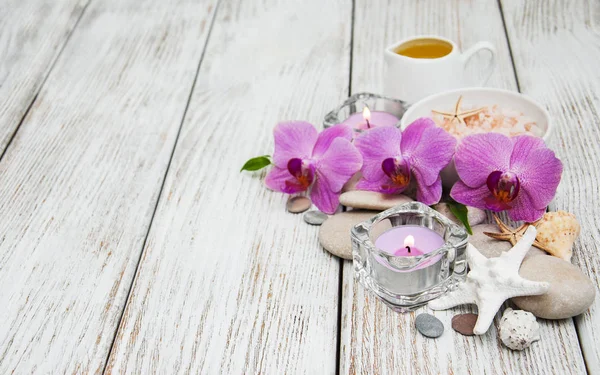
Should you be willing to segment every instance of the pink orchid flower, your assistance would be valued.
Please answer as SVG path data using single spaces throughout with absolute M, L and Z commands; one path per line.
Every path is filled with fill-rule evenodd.
M 278 124 L 274 130 L 275 148 L 273 159 L 274 167 L 267 175 L 265 183 L 271 190 L 292 194 L 306 191 L 312 186 L 310 197 L 318 209 L 329 214 L 334 213 L 339 205 L 339 197 L 343 186 L 360 168 L 362 164 L 362 157 L 352 144 L 353 131 L 350 127 L 340 124 L 324 130 L 319 134 L 313 125 L 307 122 L 295 121 Z
M 554 152 L 547 148 L 543 140 L 536 137 L 523 135 L 511 138 L 496 132 L 467 136 L 458 145 L 455 157 L 456 168 L 460 179 L 454 186 L 451 192 L 452 198 L 463 204 L 498 212 L 507 210 L 511 220 L 531 222 L 538 220 L 544 213 L 546 208 L 554 196 L 562 175 L 562 163 L 555 156 Z
M 417 189 L 417 200 L 425 204 L 429 205 L 439 202 L 442 192 L 440 172 L 451 160 L 455 151 L 456 139 L 441 128 L 436 127 L 434 122 L 428 118 L 420 118 L 409 125 L 403 132 L 396 127 L 383 127 L 371 129 L 356 138 L 355 145 L 363 156 L 362 179 L 357 185 L 358 189 L 374 191 L 391 194 L 400 193 L 407 189 L 410 184 L 414 179 Z

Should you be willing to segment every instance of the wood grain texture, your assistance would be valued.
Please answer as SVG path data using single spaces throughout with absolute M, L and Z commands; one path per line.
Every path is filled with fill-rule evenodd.
M 33 101 L 57 56 L 62 48 L 85 7 L 88 0 L 47 1 L 41 0 L 3 0 L 0 5 L 0 154 L 4 151 L 7 144 L 17 128 L 27 109 Z
M 600 4 L 596 1 L 572 1 L 568 2 L 552 1 L 524 4 L 518 1 L 502 1 L 509 37 L 512 47 L 516 70 L 522 91 L 547 107 L 554 122 L 555 136 L 551 145 L 563 162 L 564 168 L 563 177 L 551 209 L 569 211 L 576 215 L 581 224 L 581 235 L 575 246 L 573 262 L 588 274 L 597 286 L 600 281 L 600 255 L 598 249 L 600 238 L 600 115 L 600 100 L 597 93 L 600 82 L 600 72 L 597 65 L 600 60 Z M 588 312 L 575 319 L 588 371 L 595 374 L 600 372 L 600 301 L 597 295 L 593 305 Z
M 95 0 L 87 9 L 0 165 L 0 202 L 2 235 L 0 239 L 0 322 L 0 373 L 100 373 L 104 368 L 140 255 L 200 59 L 215 2 Z
M 477 308 L 463 307 L 446 311 L 434 312 L 425 307 L 411 313 L 399 314 L 392 311 L 354 280 L 351 262 L 345 262 L 343 275 L 341 352 L 340 365 L 341 373 L 386 374 L 509 374 L 584 373 L 585 369 L 573 322 L 540 321 L 542 341 L 535 343 L 532 348 L 523 352 L 514 352 L 501 345 L 494 326 L 482 337 L 465 337 L 451 330 L 451 319 L 456 313 L 475 312 Z M 387 45 L 414 34 L 435 34 L 445 36 L 457 42 L 463 50 L 480 40 L 491 40 L 498 50 L 498 66 L 488 85 L 495 87 L 517 89 L 500 12 L 496 1 L 447 1 L 393 2 L 356 0 L 352 87 L 354 92 L 366 90 L 381 91 L 381 80 L 378 76 L 383 68 L 383 59 L 378 57 Z M 415 330 L 415 316 L 423 312 L 432 313 L 444 323 L 446 331 L 442 337 L 432 340 L 424 337 Z M 481 66 L 485 64 L 485 55 L 469 66 L 471 74 L 476 77 Z M 498 324 L 498 315 L 494 324 Z
M 349 74 L 351 3 L 344 0 L 323 2 L 319 0 L 250 2 L 239 0 L 224 1 L 220 4 L 206 54 L 134 285 L 109 361 L 108 373 L 175 373 L 230 374 L 250 373 L 281 374 L 286 373 L 331 374 L 336 368 L 339 272 L 339 260 L 320 249 L 317 240 L 318 227 L 305 224 L 301 216 L 285 212 L 286 195 L 268 191 L 261 183 L 265 173 L 240 174 L 239 169 L 248 158 L 272 152 L 272 129 L 279 120 L 305 119 L 319 125 L 325 114 L 347 95 Z

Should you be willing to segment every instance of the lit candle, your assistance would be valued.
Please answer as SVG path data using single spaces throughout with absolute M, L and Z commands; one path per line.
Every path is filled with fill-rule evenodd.
M 394 227 L 381 234 L 375 242 L 376 247 L 394 256 L 419 256 L 433 251 L 443 246 L 444 240 L 441 235 L 428 228 L 420 226 L 407 225 Z
M 396 126 L 399 120 L 396 116 L 388 112 L 380 111 L 371 111 L 366 105 L 361 113 L 359 112 L 353 114 L 346 119 L 343 123 L 352 127 L 357 130 L 367 130 L 375 127 L 392 126 Z
M 407 225 L 394 227 L 381 234 L 375 242 L 375 246 L 386 253 L 396 256 L 418 256 L 426 254 L 438 249 L 443 246 L 444 240 L 441 235 L 428 228 L 420 226 Z M 420 265 L 415 269 L 420 269 L 438 261 L 440 257 L 435 257 Z M 376 256 L 377 261 L 389 269 L 392 269 L 383 258 Z
M 404 240 L 403 246 L 394 252 L 395 257 L 396 256 L 416 256 L 421 255 L 424 253 L 414 246 L 415 242 L 414 236 L 412 235 L 408 235 Z

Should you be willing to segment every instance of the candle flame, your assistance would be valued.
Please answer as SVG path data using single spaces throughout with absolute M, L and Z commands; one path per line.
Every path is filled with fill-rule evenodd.
M 404 242 L 404 246 L 407 247 L 413 247 L 415 242 L 415 240 L 413 236 L 412 235 L 408 235 L 405 239 Z
M 369 121 L 371 118 L 371 112 L 368 107 L 364 107 L 362 114 L 364 119 L 367 121 Z

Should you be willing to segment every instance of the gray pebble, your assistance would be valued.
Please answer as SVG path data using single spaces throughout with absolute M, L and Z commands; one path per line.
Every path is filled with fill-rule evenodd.
M 321 225 L 328 217 L 329 216 L 320 211 L 316 210 L 313 210 L 306 212 L 303 217 L 305 222 L 312 225 Z
M 434 338 L 440 337 L 444 331 L 444 327 L 441 321 L 434 316 L 426 313 L 422 313 L 416 317 L 415 325 L 418 331 L 423 335 L 427 337 Z
M 307 210 L 311 207 L 312 203 L 310 199 L 304 196 L 293 196 L 288 199 L 286 206 L 288 211 L 292 213 L 299 213 L 303 212 Z

